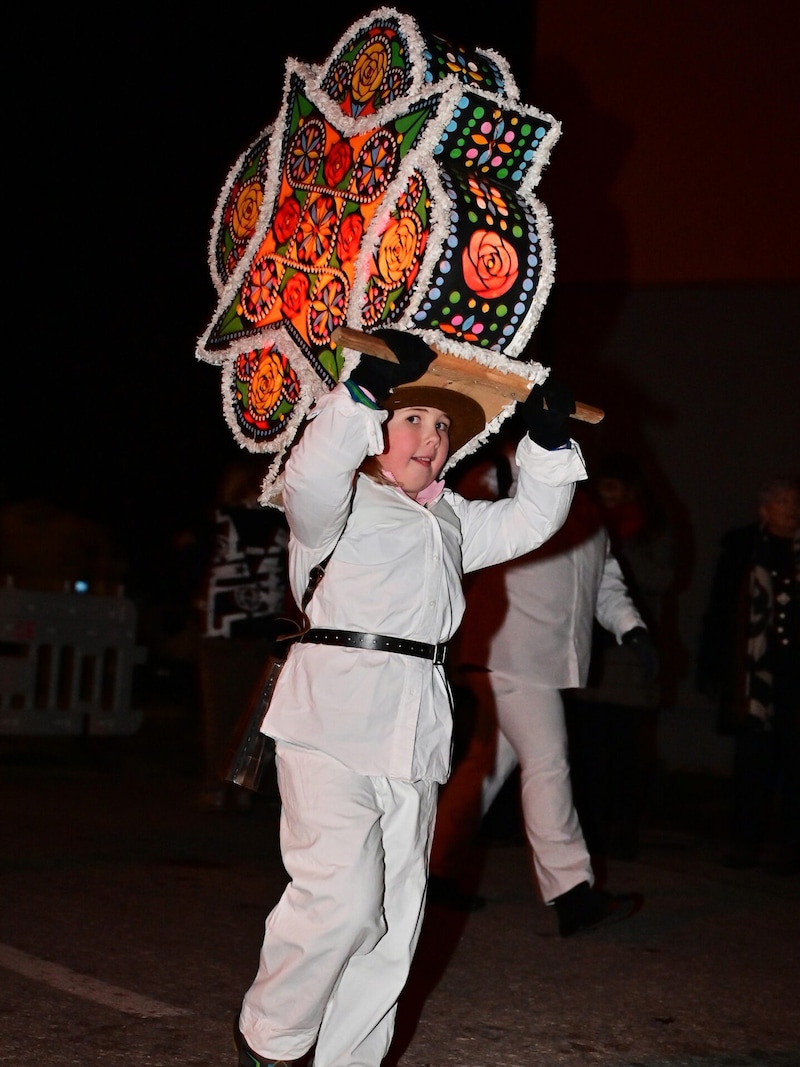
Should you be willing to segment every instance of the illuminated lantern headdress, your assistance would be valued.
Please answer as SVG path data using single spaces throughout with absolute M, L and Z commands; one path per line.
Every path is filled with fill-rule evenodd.
M 519 360 L 539 318 L 553 279 L 554 257 L 548 213 L 532 194 L 561 128 L 554 118 L 522 104 L 506 59 L 490 50 L 465 51 L 436 36 L 424 37 L 413 18 L 385 6 L 350 26 L 326 62 L 314 67 L 287 60 L 281 110 L 234 164 L 216 207 L 210 245 L 210 269 L 218 295 L 217 309 L 196 350 L 199 359 L 222 366 L 223 413 L 236 439 L 244 448 L 274 457 L 263 488 L 265 501 L 278 494 L 281 464 L 313 402 L 349 373 L 359 357 L 347 344 L 349 331 L 367 332 L 384 327 L 408 329 L 422 337 L 440 355 L 429 372 L 479 399 L 489 417 L 486 431 L 450 458 L 450 465 L 474 449 L 510 414 L 520 393 L 496 388 L 498 381 L 539 382 L 548 372 L 541 364 Z

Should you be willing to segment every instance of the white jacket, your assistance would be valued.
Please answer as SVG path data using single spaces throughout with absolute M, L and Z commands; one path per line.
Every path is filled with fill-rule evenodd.
M 478 575 L 468 594 L 469 606 L 459 643 L 461 663 L 484 665 L 491 670 L 522 677 L 535 686 L 560 689 L 586 686 L 589 668 L 594 620 L 617 637 L 644 623 L 631 600 L 617 560 L 609 551 L 607 534 L 601 527 L 587 539 L 554 555 L 533 553 L 524 559 Z
M 544 542 L 561 526 L 569 509 L 575 482 L 587 476 L 579 447 L 549 452 L 524 437 L 517 450 L 520 483 L 514 499 L 469 501 L 449 490 L 424 507 L 397 489 L 358 475 L 351 509 L 353 474 L 366 456 L 383 451 L 382 424 L 388 413 L 355 403 L 342 385 L 319 400 L 312 417 L 288 459 L 284 477 L 283 499 L 290 530 L 289 561 L 291 589 L 299 603 L 311 569 L 336 548 L 307 611 L 313 627 L 364 631 L 434 643 L 450 640 L 464 613 L 463 574 L 519 556 Z M 452 724 L 450 695 L 443 668 L 425 660 L 399 654 L 298 643 L 291 648 L 262 730 L 275 739 L 320 749 L 357 772 L 404 779 L 446 781 L 450 767 Z
M 579 493 L 564 524 L 553 539 L 538 550 L 502 566 L 482 571 L 471 579 L 467 588 L 468 609 L 458 640 L 458 661 L 462 666 L 475 665 L 524 679 L 530 685 L 560 689 L 586 686 L 589 669 L 594 619 L 619 640 L 623 634 L 644 623 L 630 596 L 618 562 L 611 552 L 607 530 Z M 489 492 L 497 491 L 490 472 L 479 481 Z M 512 463 L 512 494 L 515 490 L 516 472 Z

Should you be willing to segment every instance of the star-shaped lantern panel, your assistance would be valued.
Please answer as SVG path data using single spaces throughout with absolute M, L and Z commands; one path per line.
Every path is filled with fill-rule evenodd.
M 223 411 L 241 446 L 273 456 L 266 494 L 312 403 L 348 374 L 358 355 L 337 345 L 333 335 L 340 325 L 365 332 L 389 326 L 417 331 L 436 351 L 504 370 L 525 350 L 552 282 L 553 254 L 548 214 L 532 193 L 561 128 L 553 118 L 521 104 L 507 61 L 492 51 L 467 52 L 437 37 L 424 37 L 413 18 L 384 7 L 350 27 L 326 62 L 315 68 L 287 60 L 282 106 L 274 123 L 263 130 L 233 167 L 216 206 L 208 259 L 218 298 L 215 314 L 198 344 L 197 357 L 222 367 Z

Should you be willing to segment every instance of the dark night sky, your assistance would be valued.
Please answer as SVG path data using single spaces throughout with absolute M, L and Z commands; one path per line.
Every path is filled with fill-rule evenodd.
M 23 164 L 13 172 L 7 233 L 20 292 L 6 311 L 7 333 L 15 342 L 5 361 L 3 479 L 12 497 L 37 492 L 108 521 L 130 538 L 156 538 L 203 512 L 222 462 L 236 448 L 222 416 L 218 369 L 195 360 L 194 347 L 213 310 L 214 298 L 206 258 L 213 208 L 231 164 L 278 110 L 285 58 L 322 61 L 354 20 L 381 5 L 315 3 L 302 6 L 302 28 L 276 33 L 267 13 L 262 24 L 242 21 L 242 11 L 220 3 L 195 7 L 184 25 L 177 15 L 131 8 L 98 17 L 96 8 L 71 7 L 28 32 L 38 58 L 19 85 L 8 129 Z M 514 18 L 489 24 L 482 13 L 432 1 L 404 6 L 424 27 L 463 44 L 492 48 L 508 58 L 525 101 L 562 119 L 565 130 L 539 188 L 555 219 L 561 278 L 580 277 L 581 269 L 608 269 L 609 257 L 595 256 L 598 218 L 605 219 L 608 235 L 625 210 L 639 240 L 611 265 L 618 272 L 639 271 L 638 281 L 668 281 L 684 250 L 665 211 L 687 220 L 687 234 L 733 203 L 745 228 L 730 244 L 734 256 L 755 206 L 726 183 L 720 205 L 702 184 L 714 171 L 696 153 L 707 138 L 719 158 L 746 156 L 747 193 L 764 170 L 783 197 L 789 173 L 776 165 L 776 134 L 798 92 L 783 76 L 790 6 L 771 0 L 762 5 L 764 40 L 750 31 L 751 3 L 715 0 L 701 21 L 695 3 L 661 0 L 646 12 L 637 0 L 624 0 L 612 9 L 582 0 L 583 20 L 566 15 L 559 0 L 514 7 Z M 703 250 L 720 246 L 714 234 L 695 241 L 693 270 L 709 273 Z M 735 103 L 744 121 L 731 129 L 713 119 L 733 110 L 726 97 L 743 78 Z M 784 225 L 777 200 L 761 195 L 775 230 Z M 777 67 L 771 68 L 763 42 L 784 42 Z M 651 205 L 657 175 L 663 174 L 663 200 Z M 719 60 L 722 43 L 734 50 L 731 61 Z M 534 52 L 542 59 L 534 89 Z M 703 196 L 691 206 L 692 189 L 699 185 Z M 769 137 L 758 126 L 759 116 L 768 120 Z M 675 96 L 686 85 L 690 104 Z
M 354 20 L 380 5 L 329 5 L 316 2 L 303 8 L 303 32 L 290 37 L 232 21 L 227 4 L 193 9 L 190 26 L 133 9 L 76 37 L 74 24 L 52 27 L 51 93 L 27 97 L 21 134 L 35 141 L 26 154 L 45 161 L 36 171 L 36 240 L 51 246 L 48 255 L 26 241 L 22 255 L 34 257 L 29 275 L 40 280 L 21 295 L 34 348 L 9 375 L 5 480 L 14 496 L 38 484 L 47 496 L 118 523 L 136 522 L 141 509 L 176 522 L 204 505 L 218 468 L 235 447 L 222 415 L 218 369 L 195 360 L 194 347 L 214 308 L 214 294 L 206 259 L 213 209 L 231 164 L 279 109 L 286 56 L 321 62 Z M 487 40 L 461 16 L 459 44 L 482 44 L 506 55 L 522 85 L 528 51 L 522 42 L 533 35 L 532 14 L 522 36 L 508 30 Z M 425 4 L 424 28 L 445 33 L 452 13 L 442 4 Z M 30 174 L 22 176 L 20 196 L 30 197 Z M 62 30 L 70 49 L 56 47 Z

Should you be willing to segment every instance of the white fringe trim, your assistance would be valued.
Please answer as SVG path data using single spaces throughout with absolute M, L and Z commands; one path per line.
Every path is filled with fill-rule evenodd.
M 281 105 L 276 119 L 262 129 L 231 167 L 216 202 L 208 247 L 209 271 L 218 297 L 215 313 L 196 345 L 196 358 L 222 367 L 221 386 L 224 416 L 236 440 L 247 450 L 272 454 L 274 467 L 263 483 L 262 503 L 273 502 L 280 489 L 280 464 L 316 399 L 328 390 L 283 327 L 270 327 L 216 350 L 209 348 L 210 337 L 221 316 L 231 306 L 274 217 L 280 187 L 282 143 L 280 132 L 287 128 L 293 78 L 324 119 L 348 138 L 377 130 L 418 105 L 438 101 L 438 112 L 421 138 L 404 159 L 363 236 L 348 307 L 347 325 L 358 330 L 363 326 L 360 315 L 369 262 L 401 194 L 414 170 L 423 175 L 431 200 L 431 223 L 425 255 L 402 318 L 391 323 L 393 328 L 407 329 L 441 352 L 503 372 L 526 376 L 534 383 L 543 381 L 549 372 L 542 364 L 519 360 L 540 317 L 554 280 L 555 260 L 551 221 L 546 209 L 532 194 L 562 129 L 554 117 L 519 102 L 519 90 L 507 60 L 491 48 L 470 50 L 495 65 L 503 82 L 503 92 L 492 93 L 460 80 L 456 74 L 430 84 L 425 81 L 427 65 L 424 55 L 429 43 L 413 17 L 388 6 L 379 7 L 352 24 L 340 37 L 323 63 L 313 67 L 291 57 L 286 61 Z M 450 206 L 435 153 L 458 102 L 465 96 L 484 98 L 489 104 L 549 126 L 515 195 L 534 217 L 539 238 L 540 268 L 537 287 L 522 321 L 502 353 L 458 341 L 440 331 L 416 328 L 414 322 L 439 262 L 439 251 L 447 235 Z M 321 87 L 338 56 L 378 21 L 392 21 L 404 39 L 409 55 L 410 86 L 408 93 L 374 113 L 358 117 L 346 116 Z M 242 433 L 235 416 L 234 383 L 236 359 L 241 353 L 274 346 L 289 359 L 301 385 L 301 396 L 280 434 L 266 445 Z M 215 250 L 222 234 L 225 207 L 247 161 L 262 142 L 266 147 L 262 202 L 256 226 L 237 265 L 229 277 L 220 275 Z M 513 402 L 488 423 L 485 430 L 449 459 L 446 470 L 479 449 L 514 410 Z M 346 379 L 358 361 L 359 353 L 344 348 L 342 380 Z

